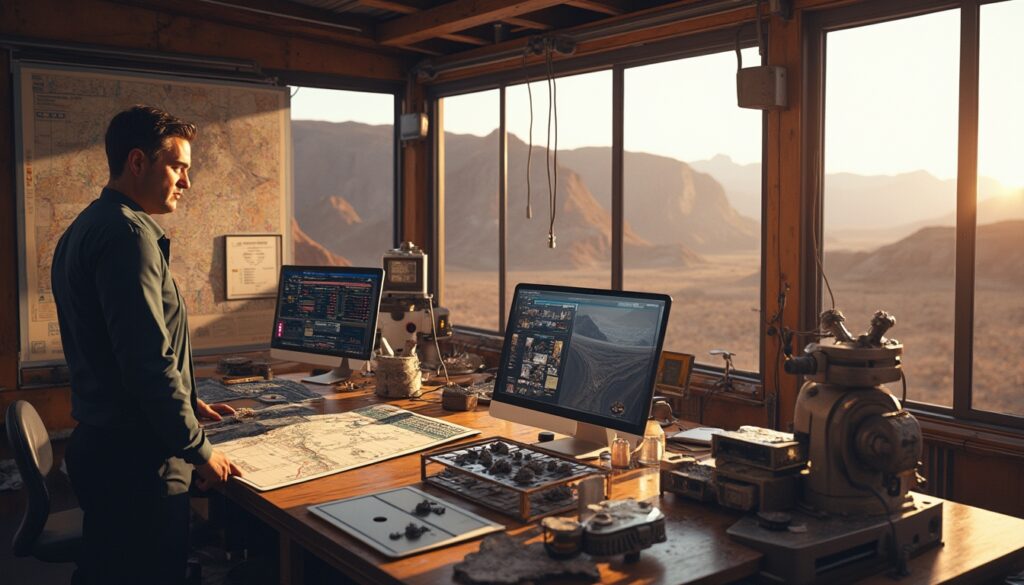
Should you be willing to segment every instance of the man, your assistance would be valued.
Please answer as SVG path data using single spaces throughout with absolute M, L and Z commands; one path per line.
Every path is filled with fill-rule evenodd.
M 154 107 L 136 106 L 114 116 L 104 137 L 110 178 L 102 193 L 71 224 L 55 248 L 51 276 L 63 344 L 71 379 L 73 416 L 78 422 L 66 454 L 70 477 L 84 513 L 84 547 L 75 580 L 91 584 L 150 583 L 180 583 L 185 577 L 189 515 L 188 488 L 194 466 L 201 488 L 216 485 L 241 472 L 225 455 L 211 447 L 197 421 L 197 416 L 216 420 L 231 407 L 209 406 L 196 398 L 185 305 L 169 272 L 170 242 L 151 215 L 173 212 L 190 184 L 188 173 L 196 127 Z

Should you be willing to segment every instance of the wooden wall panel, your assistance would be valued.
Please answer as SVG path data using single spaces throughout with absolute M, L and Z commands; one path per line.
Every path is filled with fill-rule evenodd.
M 1002 513 L 1024 518 L 1024 460 L 978 454 L 967 451 L 959 451 L 954 456 L 951 499 L 963 503 Z
M 769 112 L 766 158 L 765 222 L 766 226 L 763 301 L 766 320 L 777 313 L 780 293 L 786 294 L 782 325 L 794 330 L 800 330 L 798 309 L 805 300 L 801 298 L 801 260 L 804 243 L 801 238 L 804 213 L 801 203 L 801 135 L 801 102 L 803 82 L 803 11 L 796 11 L 790 21 L 772 17 L 768 57 L 769 64 L 784 66 L 787 71 L 788 106 L 785 110 Z M 777 401 L 777 421 L 779 429 L 788 430 L 792 422 L 799 386 L 798 379 L 781 371 L 780 334 L 768 335 L 766 331 L 762 337 L 764 359 L 762 369 L 767 395 Z
M 19 331 L 17 276 L 16 199 L 14 168 L 12 162 L 0 163 L 0 388 L 11 389 L 17 387 Z M 13 88 L 8 51 L 0 50 L 0 161 L 13 161 L 14 136 L 13 131 Z
M 126 52 L 140 50 L 200 55 L 256 61 L 262 68 L 287 70 L 383 80 L 401 80 L 408 65 L 406 61 L 370 48 L 347 45 L 339 41 L 314 40 L 295 34 L 283 34 L 159 11 L 155 9 L 100 0 L 63 1 L 59 0 L 12 0 L 0 4 L 0 33 L 33 39 L 123 48 Z
M 404 142 L 400 147 L 402 155 L 403 182 L 401 196 L 403 221 L 401 237 L 403 241 L 411 241 L 427 251 L 436 262 L 432 249 L 432 214 L 429 200 L 432 190 L 429 184 L 430 177 L 429 166 L 432 160 L 430 154 L 431 136 L 424 139 Z M 408 84 L 403 109 L 403 113 L 430 113 L 426 103 L 422 84 Z M 434 126 L 437 120 L 429 119 L 429 125 Z M 435 129 L 431 127 L 428 134 L 433 135 Z

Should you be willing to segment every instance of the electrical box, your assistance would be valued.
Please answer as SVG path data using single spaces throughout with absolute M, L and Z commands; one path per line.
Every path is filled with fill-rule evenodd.
M 786 68 L 779 66 L 765 65 L 739 69 L 737 73 L 737 90 L 738 106 L 744 108 L 767 110 L 783 109 L 787 107 L 786 76 Z
M 428 116 L 424 113 L 407 113 L 400 116 L 400 139 L 404 141 L 424 139 L 427 135 L 429 126 L 428 123 Z

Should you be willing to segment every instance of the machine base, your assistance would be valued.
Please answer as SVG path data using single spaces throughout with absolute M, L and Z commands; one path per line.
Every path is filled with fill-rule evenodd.
M 846 583 L 897 565 L 897 559 L 893 559 L 892 532 L 885 516 L 865 517 L 832 517 L 820 518 L 798 511 L 792 511 L 791 531 L 771 531 L 761 527 L 756 516 L 746 516 L 727 530 L 734 540 L 764 553 L 761 572 L 763 578 L 794 585 Z M 904 560 L 942 543 L 942 499 L 911 492 L 915 507 L 892 516 L 898 543 L 897 550 L 902 550 Z M 794 532 L 793 527 L 806 526 L 806 531 Z

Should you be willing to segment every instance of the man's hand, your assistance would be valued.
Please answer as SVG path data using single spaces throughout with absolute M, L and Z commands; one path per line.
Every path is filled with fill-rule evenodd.
M 210 405 L 206 403 L 201 399 L 197 399 L 197 405 L 196 414 L 198 418 L 207 420 L 216 421 L 222 420 L 222 415 L 234 415 L 235 409 L 227 404 L 217 403 Z
M 242 476 L 241 470 L 233 463 L 228 458 L 224 453 L 218 450 L 214 450 L 209 460 L 205 463 L 195 467 L 198 477 L 197 484 L 200 489 L 205 491 L 212 487 L 222 484 L 227 481 L 230 476 Z

